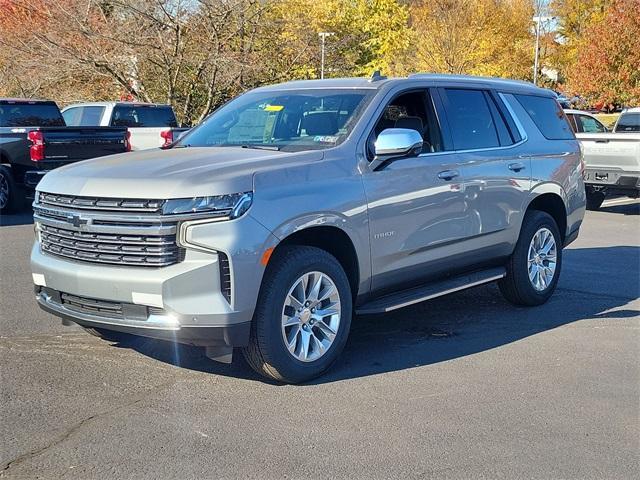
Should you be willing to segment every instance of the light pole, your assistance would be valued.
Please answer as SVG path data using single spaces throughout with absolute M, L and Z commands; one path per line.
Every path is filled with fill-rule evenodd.
M 548 21 L 553 20 L 557 17 L 541 16 L 534 16 L 532 20 L 536 23 L 535 34 L 536 39 L 535 44 L 534 67 L 534 72 L 533 81 L 534 85 L 537 85 L 538 74 L 539 58 L 539 47 L 541 31 L 541 23 Z
M 326 37 L 334 35 L 334 32 L 320 32 L 318 34 L 321 40 L 321 74 L 320 79 L 324 79 L 325 56 L 325 41 Z
M 539 58 L 539 49 L 540 29 L 541 19 L 542 17 L 537 16 L 532 19 L 536 23 L 535 34 L 535 44 L 534 67 L 534 72 L 533 81 L 534 85 L 537 85 L 538 66 Z

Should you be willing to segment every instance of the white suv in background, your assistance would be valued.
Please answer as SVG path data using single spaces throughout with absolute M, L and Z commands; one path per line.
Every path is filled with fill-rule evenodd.
M 170 105 L 133 102 L 95 102 L 87 103 L 72 104 L 61 111 L 67 126 L 113 126 L 128 127 L 130 135 L 131 150 L 142 150 L 167 146 L 174 142 L 182 132 L 189 130 L 185 128 L 179 128 L 173 109 Z

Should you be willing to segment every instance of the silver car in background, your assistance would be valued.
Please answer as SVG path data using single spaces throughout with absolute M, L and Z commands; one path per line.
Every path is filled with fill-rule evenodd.
M 382 313 L 487 282 L 498 281 L 503 294 L 513 304 L 534 306 L 546 302 L 556 287 L 562 264 L 562 249 L 577 237 L 585 209 L 584 167 L 578 142 L 552 93 L 527 83 L 484 78 L 419 74 L 404 78 L 339 79 L 291 82 L 252 90 L 225 105 L 167 150 L 151 150 L 91 160 L 50 172 L 39 185 L 34 207 L 37 236 L 31 259 L 37 301 L 43 309 L 112 341 L 132 334 L 203 346 L 211 358 L 230 362 L 234 347 L 240 347 L 250 365 L 264 376 L 291 383 L 306 381 L 329 369 L 345 345 L 353 314 Z

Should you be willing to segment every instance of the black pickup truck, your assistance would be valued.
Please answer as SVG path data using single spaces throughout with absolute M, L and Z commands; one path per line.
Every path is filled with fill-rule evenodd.
M 127 127 L 67 127 L 58 107 L 53 101 L 22 99 L 0 99 L 0 212 L 5 213 L 24 205 L 24 199 L 32 197 L 35 187 L 43 176 L 50 170 L 71 163 L 86 159 L 129 151 L 130 147 Z

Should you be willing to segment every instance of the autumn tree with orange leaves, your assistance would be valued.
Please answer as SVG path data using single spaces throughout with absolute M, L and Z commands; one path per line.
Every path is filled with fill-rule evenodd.
M 614 104 L 634 106 L 640 105 L 640 0 L 614 0 L 608 7 L 603 18 L 586 30 L 577 52 L 577 59 L 568 70 L 568 86 L 571 91 L 578 92 L 592 103 Z

